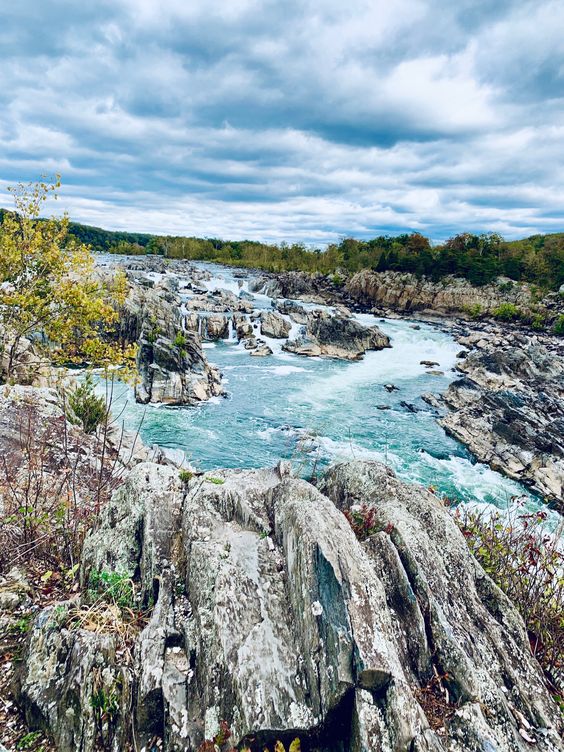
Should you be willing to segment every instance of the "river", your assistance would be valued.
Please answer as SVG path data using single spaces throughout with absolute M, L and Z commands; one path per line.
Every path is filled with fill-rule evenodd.
M 203 470 L 224 467 L 258 467 L 276 464 L 282 458 L 291 460 L 297 472 L 307 477 L 333 462 L 354 458 L 379 460 L 391 466 L 401 478 L 436 488 L 437 492 L 460 501 L 506 507 L 514 496 L 526 497 L 528 507 L 536 508 L 542 503 L 519 484 L 475 461 L 464 447 L 446 434 L 437 421 L 437 412 L 420 398 L 426 392 L 441 393 L 456 376 L 454 365 L 460 347 L 448 332 L 434 325 L 402 319 L 383 320 L 368 314 L 356 315 L 362 323 L 378 325 L 391 339 L 392 349 L 367 353 L 362 361 L 352 362 L 303 357 L 281 351 L 282 340 L 267 340 L 274 354 L 264 358 L 251 357 L 235 339 L 203 344 L 209 361 L 221 369 L 228 395 L 192 408 L 136 405 L 130 388 L 117 386 L 112 409 L 124 421 L 127 428 L 139 431 L 144 442 L 183 452 L 192 465 Z M 233 270 L 212 264 L 195 264 L 212 275 L 204 284 L 211 291 L 219 288 L 248 293 L 250 274 L 242 281 L 234 276 Z M 423 359 L 437 362 L 443 375 L 433 375 L 420 363 Z M 256 308 L 270 307 L 272 301 L 264 295 L 252 294 Z M 383 385 L 394 384 L 398 390 L 389 393 Z M 412 412 L 400 403 L 412 404 L 417 412 Z

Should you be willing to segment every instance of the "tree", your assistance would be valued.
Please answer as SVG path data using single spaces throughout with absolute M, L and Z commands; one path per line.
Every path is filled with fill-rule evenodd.
M 50 194 L 55 196 L 61 180 L 57 177 L 54 183 L 41 182 L 22 184 L 9 189 L 15 200 L 15 213 L 5 213 L 0 230 L 0 344 L 4 377 L 12 381 L 25 354 L 27 340 L 32 340 L 35 352 L 40 352 L 50 361 L 58 362 L 119 360 L 117 352 L 112 352 L 112 346 L 101 345 L 100 333 L 117 319 L 116 305 L 124 301 L 126 289 L 123 278 L 116 280 L 111 290 L 93 277 L 94 260 L 89 248 L 69 235 L 69 220 L 66 215 L 62 218 L 40 219 L 41 210 Z

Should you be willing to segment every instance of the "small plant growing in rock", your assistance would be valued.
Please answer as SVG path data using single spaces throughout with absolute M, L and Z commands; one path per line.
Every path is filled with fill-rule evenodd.
M 207 481 L 213 484 L 218 485 L 223 485 L 225 482 L 225 480 L 221 478 L 213 477 L 207 477 L 206 480 Z
M 553 326 L 553 331 L 556 335 L 560 336 L 564 336 L 564 314 L 560 314 L 556 320 Z
M 479 319 L 482 315 L 483 312 L 481 304 L 477 303 L 476 304 L 470 305 L 465 308 L 465 310 L 469 317 L 474 320 Z
M 68 399 L 68 403 L 74 415 L 81 423 L 85 433 L 90 434 L 95 432 L 99 425 L 103 423 L 107 416 L 108 412 L 106 402 L 104 398 L 96 395 L 94 385 L 92 374 L 89 373 L 83 382 L 70 393 Z
M 192 471 L 185 469 L 181 469 L 179 472 L 179 479 L 183 484 L 187 484 L 194 476 L 194 474 Z
M 349 510 L 345 510 L 344 514 L 357 538 L 359 541 L 363 541 L 383 529 L 376 519 L 376 513 L 374 508 L 369 506 L 365 503 L 359 506 L 354 506 Z
M 114 604 L 120 608 L 132 608 L 134 604 L 134 591 L 132 581 L 128 574 L 112 572 L 92 570 L 90 574 L 88 594 L 90 600 L 96 601 L 101 599 Z

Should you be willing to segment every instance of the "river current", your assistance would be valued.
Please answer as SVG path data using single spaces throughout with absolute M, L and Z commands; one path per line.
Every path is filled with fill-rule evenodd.
M 331 463 L 351 459 L 375 459 L 390 465 L 401 478 L 436 488 L 437 492 L 461 501 L 506 507 L 514 496 L 525 496 L 533 509 L 541 504 L 522 486 L 474 460 L 462 445 L 448 436 L 437 421 L 437 412 L 420 398 L 425 392 L 442 393 L 456 376 L 454 368 L 460 347 L 446 330 L 419 321 L 380 319 L 368 314 L 358 314 L 359 322 L 378 325 L 391 339 L 392 349 L 367 353 L 362 361 L 350 362 L 305 357 L 281 351 L 282 340 L 267 340 L 274 354 L 263 358 L 252 357 L 235 339 L 203 344 L 209 361 L 221 368 L 228 393 L 227 398 L 216 398 L 195 408 L 136 405 L 130 388 L 117 386 L 112 409 L 130 430 L 140 429 L 142 441 L 181 452 L 194 467 L 204 470 L 223 467 L 244 468 L 273 465 L 281 459 L 289 459 L 297 472 L 307 477 Z M 241 282 L 229 268 L 199 262 L 198 266 L 212 275 L 203 285 L 210 291 L 222 288 L 237 293 L 248 292 L 248 277 Z M 271 300 L 264 295 L 252 295 L 257 308 L 270 308 Z M 430 374 L 420 361 L 435 361 L 443 375 Z M 394 384 L 398 390 L 389 393 L 383 385 Z M 411 404 L 417 412 L 412 412 L 401 403 Z

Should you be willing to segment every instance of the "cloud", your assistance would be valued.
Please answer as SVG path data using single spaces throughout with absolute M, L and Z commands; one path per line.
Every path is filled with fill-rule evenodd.
M 116 229 L 324 243 L 347 234 L 362 236 L 418 229 L 438 241 L 458 230 L 499 231 L 510 237 L 562 229 L 564 214 L 564 180 L 558 167 L 564 145 L 562 81 L 564 74 L 563 8 L 554 0 L 501 0 L 497 4 L 476 0 L 447 4 L 434 0 L 360 0 L 342 1 L 206 0 L 105 0 L 80 7 L 69 0 L 22 1 L 0 8 L 0 46 L 3 84 L 0 93 L 0 185 L 37 178 L 42 172 L 62 172 L 64 186 L 57 208 L 67 208 L 73 219 Z

